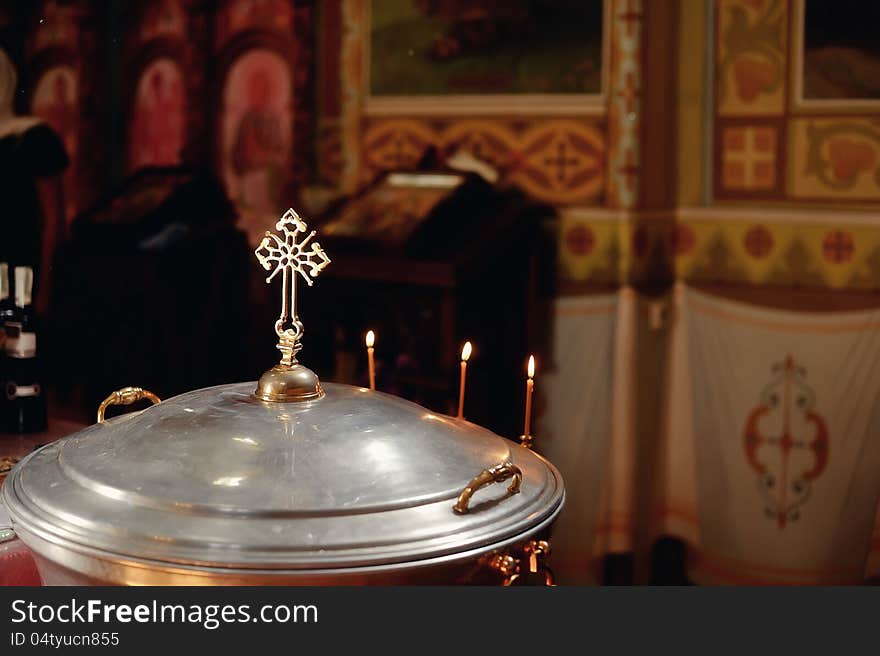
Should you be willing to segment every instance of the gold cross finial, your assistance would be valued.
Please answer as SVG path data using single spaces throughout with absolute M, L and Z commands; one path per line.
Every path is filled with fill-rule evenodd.
M 301 340 L 304 330 L 296 311 L 296 292 L 297 272 L 311 287 L 313 280 L 330 261 L 319 244 L 313 240 L 316 231 L 308 232 L 308 226 L 293 209 L 288 209 L 275 225 L 277 233 L 267 231 L 254 253 L 264 269 L 271 272 L 266 280 L 267 284 L 280 272 L 283 280 L 281 313 L 275 324 L 275 329 L 279 339 L 277 346 L 282 356 L 280 363 L 264 373 L 259 382 L 255 394 L 260 400 L 276 402 L 305 401 L 319 399 L 324 395 L 318 377 L 310 370 L 297 362 L 296 356 L 302 347 Z
M 299 242 L 300 237 L 307 232 L 308 226 L 293 209 L 287 209 L 275 226 L 282 236 L 268 230 L 254 253 L 264 269 L 272 272 L 266 279 L 267 284 L 281 271 L 283 276 L 282 305 L 281 313 L 275 325 L 276 332 L 279 338 L 278 348 L 282 354 L 281 365 L 290 366 L 296 362 L 296 355 L 302 348 L 301 340 L 304 330 L 296 312 L 296 273 L 300 274 L 309 286 L 313 285 L 313 280 L 330 261 L 319 244 L 311 241 L 316 233 L 313 229 Z

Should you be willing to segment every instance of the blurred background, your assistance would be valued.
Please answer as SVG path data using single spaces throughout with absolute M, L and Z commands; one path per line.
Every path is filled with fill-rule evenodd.
M 525 360 L 537 355 L 535 449 L 557 463 L 567 480 L 569 501 L 553 542 L 561 583 L 861 583 L 880 573 L 880 529 L 874 529 L 880 485 L 880 47 L 874 31 L 880 12 L 874 3 L 814 0 L 78 0 L 0 1 L 0 45 L 7 56 L 0 80 L 0 262 L 8 263 L 8 322 L 31 321 L 39 341 L 32 358 L 48 420 L 33 440 L 92 423 L 96 406 L 112 390 L 135 384 L 165 397 L 198 387 L 256 378 L 274 361 L 279 285 L 268 286 L 253 254 L 263 233 L 291 206 L 314 228 L 332 263 L 299 299 L 306 331 L 301 359 L 325 380 L 367 385 L 364 333 L 376 331 L 377 387 L 450 415 L 456 412 L 460 348 L 473 341 L 465 416 L 513 440 L 522 432 Z M 14 301 L 24 266 L 33 269 L 32 301 L 17 310 Z M 2 431 L 8 445 L 23 428 L 12 419 Z M 7 384 L 23 356 L 4 359 Z

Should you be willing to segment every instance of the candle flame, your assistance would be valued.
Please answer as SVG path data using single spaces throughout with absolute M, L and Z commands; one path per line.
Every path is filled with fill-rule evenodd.
M 461 354 L 461 359 L 463 362 L 467 362 L 472 352 L 472 346 L 470 341 L 466 341 L 462 349 Z
M 535 373 L 535 362 L 534 355 L 530 355 L 528 362 L 527 372 L 528 378 L 533 378 Z
M 366 335 L 365 341 L 367 348 L 373 348 L 375 340 L 375 335 L 373 330 L 369 330 Z

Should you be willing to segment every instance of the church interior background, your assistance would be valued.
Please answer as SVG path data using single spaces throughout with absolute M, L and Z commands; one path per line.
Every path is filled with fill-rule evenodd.
M 863 584 L 880 578 L 880 51 L 874 33 L 880 9 L 872 3 L 813 0 L 181 0 L 7 2 L 0 2 L 0 43 L 18 71 L 15 111 L 43 119 L 59 134 L 68 155 L 45 298 L 37 307 L 44 320 L 51 423 L 84 425 L 106 391 L 136 383 L 168 395 L 201 386 L 256 377 L 275 344 L 263 330 L 276 308 L 251 255 L 267 225 L 292 206 L 338 244 L 326 289 L 304 297 L 311 348 L 322 378 L 364 384 L 363 334 L 377 330 L 378 386 L 452 414 L 457 397 L 458 351 L 467 338 L 475 343 L 468 413 L 502 434 L 517 439 L 524 360 L 532 352 L 538 360 L 534 449 L 558 465 L 568 485 L 568 503 L 553 533 L 553 563 L 560 584 Z

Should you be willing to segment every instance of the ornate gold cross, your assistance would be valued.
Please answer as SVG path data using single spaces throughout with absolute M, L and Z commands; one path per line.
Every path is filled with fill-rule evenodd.
M 313 285 L 313 280 L 330 261 L 319 244 L 311 241 L 317 232 L 313 230 L 299 242 L 298 239 L 307 232 L 307 225 L 293 209 L 288 209 L 276 224 L 276 229 L 281 235 L 267 231 L 255 253 L 258 260 L 264 269 L 271 272 L 265 282 L 270 282 L 281 271 L 283 275 L 282 302 L 281 314 L 274 327 L 279 338 L 277 347 L 282 354 L 281 365 L 289 367 L 296 363 L 296 355 L 302 348 L 301 340 L 304 330 L 297 314 L 296 305 L 296 273 L 300 274 L 309 286 Z

